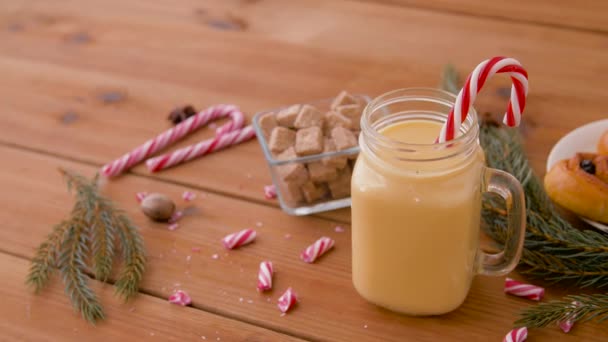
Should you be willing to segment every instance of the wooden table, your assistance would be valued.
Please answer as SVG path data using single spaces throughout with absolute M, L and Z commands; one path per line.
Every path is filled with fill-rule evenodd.
M 305 217 L 290 217 L 262 196 L 262 186 L 271 182 L 258 142 L 251 142 L 151 176 L 142 166 L 106 185 L 105 191 L 125 208 L 141 229 L 150 259 L 138 299 L 125 304 L 114 298 L 112 286 L 92 281 L 104 304 L 109 319 L 95 327 L 86 323 L 71 309 L 58 276 L 43 294 L 35 297 L 23 284 L 32 253 L 53 225 L 68 214 L 72 201 L 56 169 L 63 166 L 92 176 L 101 165 L 168 127 L 165 114 L 177 104 L 191 103 L 201 107 L 217 103 L 236 103 L 247 112 L 249 119 L 258 110 L 331 96 L 342 89 L 376 95 L 395 88 L 438 85 L 440 69 L 449 61 L 465 74 L 478 62 L 492 55 L 516 56 L 529 69 L 531 92 L 522 128 L 533 165 L 541 176 L 548 151 L 563 134 L 582 124 L 606 117 L 608 105 L 608 4 L 598 1 L 535 1 L 490 2 L 433 0 L 335 1 L 228 0 L 36 1 L 13 0 L 0 2 L 0 155 L 3 161 L 0 170 L 0 265 L 2 305 L 0 312 L 0 340 L 160 340 L 257 341 L 304 340 L 363 341 L 500 341 L 521 309 L 534 303 L 502 294 L 503 278 L 476 277 L 467 301 L 457 311 L 440 317 L 418 318 L 398 315 L 366 303 L 351 286 L 349 209 Z M 141 213 L 133 195 L 139 191 L 163 192 L 177 199 L 186 188 L 196 191 L 198 212 L 182 220 L 179 231 L 168 231 L 165 225 L 149 222 Z M 258 262 L 263 259 L 274 260 L 277 270 L 276 289 L 293 286 L 301 298 L 300 306 L 282 318 L 275 303 L 280 291 L 262 295 L 255 291 Z M 576 327 L 568 336 L 555 328 L 530 331 L 530 341 L 571 340 L 607 340 L 608 332 L 604 326 L 591 323 Z M 337 248 L 315 265 L 301 263 L 298 252 L 322 234 L 335 238 Z M 228 232 L 252 226 L 259 230 L 260 240 L 243 250 L 226 252 L 218 240 Z M 503 112 L 508 81 L 500 78 L 488 86 L 477 105 L 481 111 Z M 184 308 L 168 304 L 166 299 L 176 287 L 186 290 L 193 299 L 193 306 Z M 183 141 L 181 146 L 203 139 L 211 134 L 207 129 Z M 548 299 L 577 291 L 551 287 Z M 346 227 L 346 233 L 334 232 L 336 224 Z

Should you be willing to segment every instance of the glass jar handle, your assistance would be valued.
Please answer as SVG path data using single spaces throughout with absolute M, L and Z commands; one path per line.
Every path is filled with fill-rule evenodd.
M 478 273 L 483 275 L 498 276 L 505 275 L 514 269 L 517 265 L 521 256 L 525 235 L 526 222 L 525 205 L 525 199 L 522 187 L 518 180 L 510 174 L 506 172 L 489 168 L 485 168 L 482 180 L 483 181 L 482 188 L 485 192 L 489 192 L 497 194 L 505 200 L 506 206 L 507 224 L 506 239 L 503 250 L 494 254 L 490 254 L 479 250 L 480 262 Z

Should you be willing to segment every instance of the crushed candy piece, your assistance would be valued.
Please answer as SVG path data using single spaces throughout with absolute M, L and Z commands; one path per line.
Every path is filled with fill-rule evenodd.
M 559 323 L 559 326 L 561 330 L 565 333 L 568 333 L 571 329 L 573 327 L 574 323 L 572 320 L 568 319 Z
M 311 245 L 306 248 L 300 255 L 301 259 L 307 263 L 313 263 L 318 258 L 324 254 L 332 248 L 335 244 L 334 240 L 328 237 L 322 237 L 316 241 Z
M 177 222 L 178 221 L 183 217 L 184 213 L 181 211 L 175 211 L 171 217 L 168 221 L 168 223 L 172 224 Z
M 256 237 L 256 231 L 252 229 L 245 229 L 238 232 L 225 236 L 222 240 L 223 245 L 228 249 L 232 249 L 237 248 L 250 243 L 254 241 Z
M 179 290 L 172 295 L 168 299 L 170 303 L 178 305 L 185 306 L 191 304 L 192 301 L 190 297 L 185 291 Z
M 335 232 L 341 233 L 345 231 L 345 229 L 341 226 L 336 226 L 334 229 Z
M 212 255 L 212 259 L 216 259 L 215 260 L 219 259 L 219 255 L 217 253 Z
M 168 230 L 173 231 L 174 231 L 179 228 L 179 224 L 177 223 L 173 223 L 168 226 Z
M 269 199 L 274 199 L 277 197 L 276 188 L 274 184 L 272 185 L 268 185 L 264 186 L 264 195 L 266 199 L 271 200 Z
M 260 265 L 258 277 L 258 284 L 257 286 L 258 290 L 263 291 L 270 290 L 272 287 L 272 283 L 273 271 L 274 273 L 272 262 L 268 261 L 261 261 Z
M 297 302 L 297 297 L 293 291 L 291 287 L 290 287 L 279 297 L 278 302 L 278 306 L 281 312 L 284 313 L 288 312 Z
M 505 278 L 504 292 L 515 296 L 527 298 L 527 299 L 539 301 L 543 298 L 545 290 L 541 287 L 516 281 L 510 278 Z
M 196 194 L 190 191 L 184 191 L 182 195 L 182 198 L 183 200 L 188 202 L 194 200 L 196 198 Z
M 522 342 L 526 340 L 527 338 L 527 330 L 526 326 L 521 328 L 517 328 L 512 330 L 504 337 L 503 342 Z
M 147 196 L 148 196 L 148 192 L 137 192 L 136 195 L 136 199 L 139 203 L 140 202 Z
M 199 247 L 192 247 L 191 250 L 193 252 L 200 252 L 201 250 L 201 248 Z

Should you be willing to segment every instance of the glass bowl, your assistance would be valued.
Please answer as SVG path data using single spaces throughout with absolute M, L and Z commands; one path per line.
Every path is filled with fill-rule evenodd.
M 260 125 L 260 118 L 269 113 L 277 113 L 291 106 L 285 106 L 279 108 L 267 110 L 256 113 L 253 119 L 253 124 L 257 138 L 262 149 L 271 174 L 273 183 L 276 188 L 278 199 L 282 210 L 291 215 L 305 215 L 337 209 L 351 206 L 350 189 L 350 175 L 359 151 L 358 145 L 344 150 L 284 159 L 280 159 L 270 151 L 269 144 Z M 305 169 L 316 168 L 322 168 L 322 165 L 339 165 L 335 167 L 336 174 L 331 180 L 315 182 L 309 180 L 304 183 L 284 180 L 284 176 L 287 172 L 293 174 Z M 309 102 L 299 104 L 301 105 L 312 105 L 324 113 L 330 111 L 330 106 L 334 98 Z M 352 95 L 360 102 L 361 112 L 370 99 L 367 95 Z

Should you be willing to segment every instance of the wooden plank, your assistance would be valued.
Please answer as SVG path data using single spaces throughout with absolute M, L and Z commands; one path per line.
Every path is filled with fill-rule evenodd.
M 448 0 L 360 0 L 365 1 L 411 7 L 428 9 L 445 12 L 504 19 L 519 22 L 528 22 L 572 29 L 580 29 L 608 33 L 608 22 L 605 17 L 608 12 L 608 4 L 604 1 L 585 0 L 574 2 L 566 0 L 539 0 L 535 1 L 517 0 L 507 2 L 495 0 L 481 2 L 473 0 L 460 1 L 456 2 Z
M 177 199 L 184 188 L 148 178 L 129 176 L 105 185 L 105 191 L 122 206 L 141 228 L 149 257 L 148 269 L 142 286 L 145 292 L 164 299 L 176 286 L 187 290 L 193 299 L 195 307 L 308 339 L 364 341 L 400 341 L 405 338 L 423 341 L 461 341 L 464 335 L 469 340 L 499 340 L 509 330 L 518 310 L 530 305 L 528 301 L 504 295 L 500 278 L 476 277 L 470 295 L 462 308 L 445 316 L 421 318 L 398 315 L 371 305 L 358 296 L 351 285 L 350 266 L 350 241 L 349 226 L 344 234 L 333 231 L 335 224 L 312 217 L 288 217 L 277 209 L 217 195 L 200 194 L 194 204 L 198 209 L 194 215 L 185 217 L 176 231 L 168 231 L 165 225 L 150 222 L 140 213 L 134 198 L 135 192 L 143 190 L 163 192 Z M 59 221 L 70 209 L 72 201 L 54 168 L 61 166 L 79 170 L 89 175 L 94 173 L 94 168 L 47 156 L 0 146 L 0 153 L 6 162 L 0 173 L 0 206 L 0 220 L 5 226 L 0 232 L 0 250 L 30 258 L 34 248 L 49 231 L 51 222 Z M 336 241 L 336 248 L 314 265 L 304 264 L 298 256 L 301 249 L 322 235 L 332 236 Z M 219 242 L 223 235 L 245 227 L 255 227 L 259 235 L 255 243 L 239 250 L 225 251 Z M 267 294 L 258 294 L 255 289 L 258 265 L 261 260 L 272 260 L 276 267 L 275 290 Z M 275 301 L 287 286 L 292 286 L 302 300 L 296 309 L 281 318 Z M 594 324 L 588 324 L 572 331 L 569 335 L 590 341 L 601 340 L 607 328 Z M 557 327 L 530 332 L 535 339 L 552 339 L 564 337 Z M 565 290 L 553 287 L 547 290 L 549 299 L 564 294 Z M 191 247 L 201 247 L 201 252 L 193 252 Z
M 23 23 L 24 29 L 16 32 L 8 30 L 0 32 L 2 84 L 11 114 L 2 116 L 0 130 L 5 141 L 54 152 L 101 165 L 166 127 L 165 112 L 175 104 L 189 102 L 208 104 L 225 101 L 238 103 L 251 115 L 255 111 L 280 105 L 329 96 L 343 87 L 373 95 L 404 86 L 435 86 L 441 66 L 449 61 L 455 62 L 464 73 L 489 53 L 515 55 L 525 63 L 531 74 L 531 93 L 524 125 L 533 166 L 542 175 L 546 155 L 557 139 L 570 129 L 590 121 L 603 118 L 608 96 L 600 76 L 607 71 L 606 36 L 432 12 L 417 9 L 380 6 L 366 3 L 303 1 L 284 6 L 281 1 L 262 1 L 250 3 L 184 1 L 183 7 L 161 0 L 152 7 L 145 0 L 125 3 L 113 0 L 108 5 L 97 3 L 84 7 L 75 1 L 24 4 L 19 12 L 1 9 L 0 18 L 5 25 Z M 269 182 L 267 170 L 256 144 L 252 142 L 200 161 L 161 173 L 160 178 L 194 185 L 261 202 L 261 187 Z M 496 80 L 480 99 L 478 109 L 499 112 L 503 111 L 506 80 Z M 125 100 L 110 104 L 101 102 L 99 97 L 112 92 L 128 93 Z M 219 30 L 235 20 L 244 23 L 240 29 Z M 248 173 L 234 167 L 234 159 L 247 166 Z M 308 23 L 317 21 L 325 23 L 308 32 Z M 68 114 L 75 114 L 78 119 L 70 125 L 66 123 Z M 464 50 L 456 43 L 464 39 L 471 44 Z M 348 211 L 343 211 L 335 219 L 348 220 Z M 90 38 L 73 41 L 80 34 Z M 184 37 L 188 44 L 174 37 Z M 281 16 L 268 16 L 279 11 Z
M 261 341 L 278 340 L 285 341 L 298 339 L 234 320 L 221 317 L 190 307 L 180 307 L 169 304 L 164 300 L 140 293 L 132 302 L 123 303 L 113 295 L 114 290 L 111 286 L 92 280 L 90 285 L 103 303 L 107 319 L 95 326 L 84 321 L 72 308 L 58 279 L 39 295 L 34 295 L 23 283 L 29 267 L 29 261 L 0 252 L 0 275 L 4 281 L 0 291 L 4 302 L 0 310 L 0 328 L 3 341 L 98 341 L 104 340 L 129 341 L 152 340 L 175 341 L 197 340 L 218 341 Z

